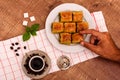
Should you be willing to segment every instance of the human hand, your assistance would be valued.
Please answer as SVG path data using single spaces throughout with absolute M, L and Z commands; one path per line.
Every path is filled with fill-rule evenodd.
M 90 41 L 91 42 L 84 42 L 86 41 L 81 42 L 81 46 L 82 45 L 96 53 L 105 58 L 116 61 L 120 61 L 120 51 L 115 44 L 112 39 L 109 33 L 107 32 L 99 32 L 95 30 L 89 29 L 87 30 L 81 31 L 80 34 L 91 34 Z M 96 42 L 97 39 L 97 44 Z

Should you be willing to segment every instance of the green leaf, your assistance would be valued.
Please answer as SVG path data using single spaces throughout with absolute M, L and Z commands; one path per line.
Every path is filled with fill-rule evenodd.
M 25 41 L 26 41 L 30 39 L 30 37 L 31 37 L 29 32 L 25 32 L 27 33 L 24 33 L 22 37 L 24 42 Z
M 31 31 L 31 33 L 34 37 L 35 36 L 37 35 L 36 32 L 36 31 Z
M 31 28 L 30 27 L 26 27 L 26 32 L 31 32 Z
M 39 24 L 33 24 L 31 27 L 32 32 L 33 31 L 37 31 L 39 28 Z
M 31 27 L 27 26 L 26 27 L 26 33 L 24 33 L 22 37 L 24 42 L 25 41 L 26 41 L 30 39 L 31 35 L 34 36 L 38 35 L 36 33 L 37 30 L 39 30 L 39 24 L 33 24 Z

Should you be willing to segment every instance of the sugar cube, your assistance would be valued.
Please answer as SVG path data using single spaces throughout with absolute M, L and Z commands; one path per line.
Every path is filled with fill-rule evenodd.
M 35 21 L 35 17 L 33 16 L 31 16 L 30 19 L 31 21 Z
M 28 22 L 29 21 L 23 21 L 23 25 L 26 26 L 27 26 Z
M 24 18 L 28 18 L 28 13 L 24 13 Z

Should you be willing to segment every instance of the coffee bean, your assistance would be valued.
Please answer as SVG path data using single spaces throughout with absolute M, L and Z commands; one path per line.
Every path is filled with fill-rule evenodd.
M 42 56 L 42 58 L 45 58 L 45 56 Z
M 16 52 L 17 52 L 17 49 L 13 50 Z
M 20 48 L 21 47 L 16 48 L 19 50 Z
M 20 43 L 16 42 L 15 45 L 18 45 Z
M 10 44 L 13 46 L 14 46 L 14 43 Z
M 45 67 L 48 67 L 48 65 L 49 64 L 45 63 Z
M 10 49 L 13 50 L 14 49 L 11 45 Z
M 26 72 L 29 74 L 30 74 L 30 72 Z
M 17 54 L 16 52 L 16 56 L 19 56 L 18 52 Z
M 24 46 L 24 49 L 26 49 L 26 46 Z

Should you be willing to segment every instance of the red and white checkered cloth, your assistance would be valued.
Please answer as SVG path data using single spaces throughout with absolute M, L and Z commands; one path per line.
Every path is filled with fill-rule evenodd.
M 41 30 L 37 32 L 37 36 L 31 38 L 29 41 L 25 42 L 22 41 L 22 36 L 18 36 L 14 38 L 13 38 L 3 41 L 0 42 L 0 80 L 29 80 L 31 79 L 27 77 L 24 73 L 22 69 L 21 64 L 22 59 L 26 52 L 30 52 L 29 51 L 38 49 L 43 51 L 46 52 L 51 59 L 52 65 L 50 72 L 51 73 L 57 71 L 59 71 L 59 68 L 57 66 L 56 61 L 61 55 L 65 55 L 69 57 L 71 61 L 72 65 L 74 65 L 81 62 L 85 61 L 89 59 L 99 56 L 87 49 L 84 50 L 78 53 L 73 54 L 71 53 L 67 54 L 61 51 L 60 51 L 52 46 L 48 40 L 45 33 L 45 29 Z M 103 15 L 101 11 L 92 13 L 91 14 L 95 21 L 96 25 L 96 29 L 102 32 L 108 31 L 107 30 Z M 12 42 L 13 43 L 15 42 L 19 42 L 19 45 L 17 45 L 21 47 L 21 49 L 17 52 L 21 55 L 20 56 L 16 56 L 14 50 L 13 52 L 10 48 Z M 22 47 L 26 46 L 27 48 L 26 50 Z M 18 47 L 16 46 L 15 46 L 16 48 Z

